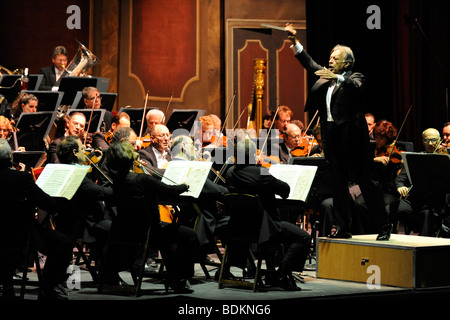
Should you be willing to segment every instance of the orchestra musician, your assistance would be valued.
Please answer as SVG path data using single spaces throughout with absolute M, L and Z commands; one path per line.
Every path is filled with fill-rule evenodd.
M 204 186 L 200 195 L 195 201 L 201 211 L 201 216 L 184 206 L 181 207 L 180 222 L 193 227 L 193 223 L 187 219 L 196 220 L 198 215 L 196 232 L 199 238 L 201 249 L 205 256 L 211 248 L 212 243 L 216 242 L 215 237 L 223 240 L 223 236 L 229 217 L 218 211 L 218 201 L 220 201 L 222 195 L 228 193 L 228 189 L 224 186 L 217 184 L 209 178 L 205 182 Z M 180 135 L 173 139 L 171 150 L 172 156 L 172 161 L 197 161 L 193 140 L 188 136 L 184 135 Z
M 368 130 L 363 111 L 365 80 L 364 74 L 353 72 L 354 56 L 350 48 L 345 46 L 335 46 L 331 51 L 328 68 L 323 67 L 315 62 L 304 49 L 302 45 L 296 38 L 296 31 L 291 24 L 286 24 L 285 28 L 292 43 L 295 56 L 307 71 L 314 72 L 319 78 L 312 87 L 304 111 L 311 112 L 318 110 L 321 123 L 322 139 L 325 156 L 330 164 L 331 182 L 334 197 L 333 199 L 335 223 L 329 236 L 336 238 L 351 238 L 351 214 L 353 205 L 349 192 L 348 185 L 351 175 L 359 185 L 369 209 L 373 212 L 373 216 L 380 215 L 383 224 L 379 226 L 379 233 L 376 240 L 389 240 L 391 230 L 384 204 L 382 191 L 371 179 L 371 174 L 373 162 L 370 158 Z
M 110 128 L 106 133 L 101 132 L 97 132 L 92 136 L 92 140 L 91 145 L 93 149 L 99 148 L 105 150 L 108 148 L 115 131 L 116 130 L 121 127 L 130 127 L 131 123 L 130 120 L 130 116 L 125 112 L 121 112 L 116 114 L 113 116 Z
M 57 147 L 66 136 L 76 136 L 84 139 L 84 135 L 86 122 L 86 118 L 84 114 L 79 112 L 73 112 L 67 117 L 67 121 L 65 123 L 65 130 L 64 135 L 56 138 L 49 144 L 49 148 L 47 154 L 47 163 L 60 163 L 58 158 L 57 151 Z
M 37 97 L 34 95 L 29 93 L 23 92 L 18 95 L 18 96 L 13 102 L 11 106 L 11 121 L 16 125 L 19 119 L 19 118 L 22 113 L 32 113 L 37 112 L 38 105 L 39 101 Z
M 405 224 L 410 231 L 414 231 L 423 236 L 436 236 L 441 228 L 441 222 L 445 213 L 445 198 L 447 194 L 444 189 L 441 193 L 434 194 L 419 192 L 420 188 L 412 186 L 408 177 L 406 169 L 404 167 L 395 179 L 395 184 L 398 193 L 401 197 L 399 201 L 397 215 L 398 219 L 404 219 Z M 445 148 L 442 148 L 440 144 L 440 134 L 438 130 L 434 128 L 428 128 L 422 132 L 422 141 L 424 149 L 423 153 L 439 153 L 448 154 Z
M 136 154 L 131 144 L 127 141 L 122 140 L 111 144 L 106 154 L 106 159 L 111 170 L 115 173 L 112 178 L 114 182 L 113 188 L 116 201 L 119 206 L 126 206 L 130 201 L 135 202 L 135 197 L 144 197 L 149 209 L 151 230 L 152 236 L 150 245 L 159 249 L 163 258 L 168 274 L 168 278 L 166 284 L 166 289 L 171 288 L 177 293 L 190 293 L 194 291 L 186 286 L 188 279 L 192 278 L 194 274 L 194 265 L 197 260 L 198 262 L 199 244 L 196 232 L 185 226 L 178 224 L 165 224 L 161 222 L 159 214 L 159 197 L 164 196 L 174 197 L 188 190 L 187 184 L 175 185 L 168 185 L 163 183 L 151 175 L 136 173 L 131 169 L 135 166 Z M 135 230 L 129 230 L 130 234 L 136 232 Z M 118 257 L 114 257 L 115 262 Z
M 279 133 L 280 137 L 285 130 L 287 124 L 290 123 L 294 114 L 292 110 L 287 106 L 284 106 L 284 105 L 279 107 L 278 111 L 275 118 L 274 125 L 273 129 L 277 129 L 278 131 L 278 135 Z
M 260 237 L 260 243 L 267 243 L 272 241 L 285 244 L 285 254 L 277 270 L 266 277 L 266 284 L 276 287 L 281 287 L 286 290 L 299 290 L 288 278 L 289 274 L 293 271 L 303 272 L 305 262 L 310 249 L 310 237 L 309 233 L 293 224 L 282 220 L 276 206 L 275 195 L 277 194 L 284 199 L 288 197 L 290 190 L 289 185 L 267 173 L 262 172 L 263 168 L 256 166 L 256 156 L 257 152 L 256 145 L 251 139 L 242 139 L 237 142 L 236 149 L 237 159 L 242 159 L 228 170 L 225 178 L 229 191 L 233 192 L 260 195 L 266 216 L 263 220 L 262 233 Z M 273 272 L 274 265 L 272 259 L 269 257 L 266 261 Z M 240 253 L 241 259 L 246 256 L 245 251 Z M 241 261 L 241 266 L 244 266 L 245 261 Z M 233 258 L 238 261 L 238 257 Z
M 171 138 L 171 134 L 169 130 L 166 126 L 162 124 L 152 126 L 154 127 L 151 129 L 150 138 L 151 142 L 149 146 L 140 150 L 139 152 L 140 159 L 160 173 L 162 173 L 164 168 L 171 159 L 172 157 L 170 149 Z
M 146 123 L 147 127 L 146 131 L 144 135 L 150 135 L 151 129 L 156 125 L 161 124 L 165 124 L 165 117 L 164 112 L 158 109 L 150 109 L 147 113 L 145 117 L 146 117 Z
M 442 146 L 449 148 L 450 146 L 450 122 L 446 122 L 443 126 L 442 133 Z
M 40 70 L 40 74 L 43 74 L 43 80 L 38 90 L 44 90 L 48 91 L 53 90 L 57 90 L 53 87 L 59 82 L 60 78 L 66 76 L 67 72 L 65 71 L 65 67 L 67 67 L 68 61 L 68 53 L 67 49 L 63 46 L 56 46 L 52 51 L 52 55 L 51 59 L 52 63 L 52 66 L 45 67 Z
M 97 266 L 102 262 L 102 253 L 107 240 L 111 225 L 111 220 L 104 217 L 108 215 L 101 203 L 113 200 L 113 191 L 111 186 L 102 186 L 94 182 L 90 177 L 90 175 L 86 175 L 71 200 L 61 199 L 59 203 L 63 212 L 56 217 L 55 222 L 57 229 L 66 234 L 73 240 L 81 238 L 89 245 L 90 249 L 91 259 L 96 261 Z M 83 165 L 87 162 L 85 149 L 79 137 L 77 136 L 68 136 L 63 139 L 57 148 L 57 154 L 61 164 Z M 118 274 L 112 274 L 105 278 L 105 283 L 112 284 L 125 284 Z
M 403 163 L 401 157 L 401 153 L 395 145 L 398 132 L 396 126 L 392 123 L 385 120 L 381 120 L 374 125 L 373 132 L 375 140 L 374 157 L 374 178 L 380 186 L 383 192 L 384 202 L 389 214 L 397 211 L 396 206 L 398 198 L 398 194 L 394 182 L 397 175 L 403 167 Z M 372 227 L 380 224 L 376 222 L 378 216 L 371 217 L 363 197 L 360 193 L 355 200 L 355 216 L 352 218 L 355 225 L 352 229 L 360 234 L 368 234 L 378 231 Z M 391 217 L 392 222 L 395 217 Z
M 374 140 L 374 135 L 373 130 L 376 124 L 375 120 L 375 116 L 374 115 L 370 113 L 366 113 L 365 116 L 365 118 L 367 123 L 369 134 L 369 136 L 370 140 Z
M 284 138 L 282 142 L 280 142 L 279 153 L 279 157 L 281 162 L 286 164 L 289 162 L 289 158 L 293 156 L 291 152 L 293 150 L 300 147 L 302 140 L 302 133 L 300 128 L 296 124 L 290 123 L 285 125 Z
M 95 109 L 101 109 L 102 105 L 102 97 L 99 90 L 95 87 L 85 87 L 82 91 L 82 97 L 84 104 L 85 108 L 90 110 Z M 111 111 L 105 110 L 103 121 L 104 127 L 104 131 L 106 132 L 110 130 L 113 119 Z
M 72 247 L 67 236 L 49 227 L 46 219 L 39 223 L 35 218 L 37 208 L 44 210 L 50 215 L 54 215 L 57 211 L 56 201 L 41 189 L 35 182 L 30 173 L 16 170 L 11 167 L 12 161 L 12 150 L 6 140 L 0 138 L 0 177 L 2 184 L 0 191 L 0 201 L 2 205 L 2 222 L 0 226 L 0 253 L 2 258 L 0 265 L 0 282 L 4 299 L 13 299 L 15 295 L 13 284 L 13 277 L 16 266 L 23 262 L 26 243 L 31 230 L 35 231 L 31 250 L 38 250 L 47 257 L 40 281 L 39 300 L 66 300 L 69 298 L 59 290 L 58 286 L 68 278 L 67 267 L 72 263 Z

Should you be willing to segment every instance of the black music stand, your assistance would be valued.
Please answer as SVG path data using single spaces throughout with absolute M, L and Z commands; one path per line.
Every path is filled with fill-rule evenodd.
M 68 116 L 69 115 L 75 112 L 79 112 L 84 114 L 86 118 L 86 123 L 85 130 L 87 130 L 89 125 L 89 133 L 101 132 L 101 127 L 102 127 L 105 114 L 106 110 L 102 109 L 72 109 L 72 108 L 67 111 Z M 89 123 L 89 119 L 90 121 L 90 126 Z M 92 113 L 92 117 L 91 119 L 91 115 Z
M 22 113 L 19 118 L 17 125 L 18 132 L 17 133 L 17 143 L 19 147 L 25 147 L 25 151 L 45 151 L 46 149 L 45 139 L 48 135 L 54 123 L 57 116 L 57 112 L 45 111 L 40 112 L 30 113 Z
M 100 95 L 102 99 L 101 104 L 101 109 L 104 109 L 111 112 L 112 110 L 117 97 L 117 93 L 113 93 L 101 92 Z M 84 100 L 82 97 L 82 91 L 78 91 L 76 94 L 71 108 L 74 109 L 85 109 L 86 107 Z
M 119 111 L 119 113 L 123 112 L 127 113 L 130 117 L 130 127 L 134 130 L 138 137 L 140 133 L 142 124 L 142 120 L 144 119 L 144 123 L 142 129 L 142 134 L 146 133 L 147 128 L 147 124 L 145 118 L 144 116 L 143 118 L 144 107 L 140 108 L 136 108 L 122 107 Z M 156 107 L 148 107 L 147 106 L 146 111 L 147 112 L 152 109 L 160 109 Z
M 443 154 L 421 153 L 407 152 L 403 152 L 402 155 L 409 179 L 416 193 L 418 192 L 423 195 L 450 194 L 450 156 Z M 426 197 L 429 199 L 432 197 Z
M 39 101 L 38 106 L 38 110 L 41 111 L 57 111 L 61 103 L 64 93 L 65 92 L 47 91 L 31 90 L 27 90 L 23 92 L 26 92 L 32 94 L 37 97 Z
M 61 80 L 58 91 L 64 92 L 64 96 L 61 105 L 72 105 L 73 102 L 78 91 L 82 91 L 86 87 L 96 87 L 101 92 L 106 92 L 108 88 L 109 84 L 109 79 L 105 78 L 91 77 L 75 77 L 68 76 L 61 78 Z
M 166 126 L 172 134 L 174 136 L 180 135 L 176 131 L 177 129 L 180 134 L 184 131 L 189 132 L 190 137 L 194 136 L 196 127 L 194 123 L 199 120 L 197 119 L 205 114 L 205 110 L 195 109 L 174 109 L 170 117 L 167 122 Z
M 325 197 L 330 197 L 332 194 L 332 190 L 330 180 L 329 164 L 325 157 L 291 157 L 289 160 L 289 164 L 313 166 L 317 166 L 317 170 L 308 196 L 307 202 L 310 203 L 313 210 L 311 229 L 312 246 L 309 257 L 310 263 L 316 254 L 316 235 L 319 222 L 317 218 L 321 200 Z
M 2 75 L 1 79 L 0 80 L 0 86 L 5 87 L 13 87 L 16 82 L 16 80 L 20 87 L 20 81 L 21 75 L 17 75 L 15 74 L 11 75 L 7 74 L 9 75 Z M 39 87 L 43 79 L 43 75 L 41 74 L 31 74 L 28 76 L 29 80 L 27 90 L 38 90 Z
M 42 158 L 47 153 L 44 151 L 26 151 L 22 152 L 13 152 L 12 156 L 13 158 L 13 162 L 17 164 L 21 163 L 25 164 L 26 168 L 26 171 L 28 171 L 32 168 L 35 168 Z

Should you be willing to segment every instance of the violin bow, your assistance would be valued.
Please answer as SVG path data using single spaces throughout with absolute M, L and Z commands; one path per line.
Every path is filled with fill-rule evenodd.
M 163 118 L 162 122 L 165 123 L 166 115 L 170 105 L 173 98 L 173 93 L 172 93 L 167 105 L 165 110 L 164 113 L 164 120 Z
M 281 106 L 278 106 L 272 120 L 271 125 L 269 128 L 268 132 L 265 138 L 262 148 L 260 149 L 262 153 L 262 150 L 264 150 L 266 144 L 270 133 L 272 129 L 274 123 L 279 110 L 279 107 Z
M 407 118 L 411 110 L 412 106 L 413 105 L 411 105 L 408 110 L 406 115 L 399 130 L 397 134 L 397 138 L 398 138 L 403 128 Z M 393 142 L 393 146 L 389 154 L 389 160 L 390 160 L 393 153 L 394 148 L 396 143 L 398 139 L 395 139 L 394 144 Z
M 90 127 L 93 116 L 94 108 L 97 98 L 97 95 L 94 99 L 94 102 L 92 107 L 91 110 L 90 118 L 88 124 L 87 130 L 85 135 L 87 135 L 84 138 L 84 147 L 86 147 L 87 137 L 89 134 Z
M 144 107 L 143 116 L 142 116 L 140 132 L 138 140 L 141 140 L 142 136 L 143 128 L 145 121 L 146 112 L 148 100 L 148 92 L 147 90 L 146 97 Z

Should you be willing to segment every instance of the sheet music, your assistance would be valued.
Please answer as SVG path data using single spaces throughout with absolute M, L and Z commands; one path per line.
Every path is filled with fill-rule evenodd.
M 288 199 L 293 200 L 300 200 L 305 202 L 307 198 L 315 176 L 317 171 L 318 166 L 291 165 L 287 164 L 278 164 L 274 165 L 271 165 L 269 169 L 269 173 L 275 177 L 289 184 L 290 188 L 290 193 Z M 280 198 L 279 196 L 276 197 Z
M 69 200 L 71 199 L 77 190 L 90 168 L 90 166 L 85 166 L 66 164 L 47 164 L 37 180 L 36 183 L 41 189 L 51 196 L 56 197 L 63 197 Z
M 186 183 L 189 187 L 189 190 L 181 194 L 183 196 L 190 196 L 196 198 L 198 198 L 202 190 L 211 168 L 213 162 L 205 161 L 175 161 L 177 160 L 169 162 L 163 176 L 162 181 L 163 182 L 170 185 Z

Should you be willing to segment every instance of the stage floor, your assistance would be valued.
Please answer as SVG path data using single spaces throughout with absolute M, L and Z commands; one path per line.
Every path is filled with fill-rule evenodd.
M 80 290 L 68 290 L 69 296 L 69 302 L 87 303 L 89 305 L 95 302 L 113 302 L 107 305 L 112 307 L 127 306 L 127 301 L 133 305 L 138 302 L 139 307 L 164 306 L 169 313 L 179 314 L 181 312 L 187 312 L 187 308 L 195 306 L 214 306 L 216 312 L 223 316 L 220 312 L 224 306 L 234 305 L 269 306 L 272 316 L 280 312 L 284 314 L 286 308 L 308 308 L 312 306 L 318 307 L 332 303 L 344 303 L 357 301 L 363 303 L 370 301 L 392 301 L 424 299 L 431 301 L 450 300 L 450 288 L 416 289 L 381 285 L 377 287 L 369 286 L 365 283 L 317 278 L 316 273 L 316 259 L 307 260 L 306 270 L 299 277 L 297 284 L 301 291 L 291 292 L 273 288 L 267 291 L 254 293 L 249 289 L 240 289 L 227 286 L 222 289 L 218 289 L 217 282 L 213 280 L 216 267 L 212 266 L 207 267 L 212 278 L 208 279 L 198 263 L 196 267 L 196 274 L 191 285 L 195 293 L 187 294 L 176 294 L 166 293 L 161 282 L 153 278 L 145 278 L 142 284 L 142 295 L 135 297 L 134 292 L 126 291 L 113 291 L 105 288 L 103 293 L 99 294 L 89 272 L 82 268 L 80 273 L 81 277 Z M 34 269 L 28 276 L 32 283 L 26 286 L 25 301 L 37 301 L 38 289 L 33 282 L 38 279 Z M 122 272 L 121 276 L 127 283 L 132 283 L 129 272 Z M 234 274 L 240 276 L 240 269 L 231 269 Z M 19 294 L 20 287 L 18 283 L 15 287 L 17 297 Z M 325 309 L 320 312 L 327 312 L 331 310 Z M 210 256 L 217 261 L 215 255 Z

